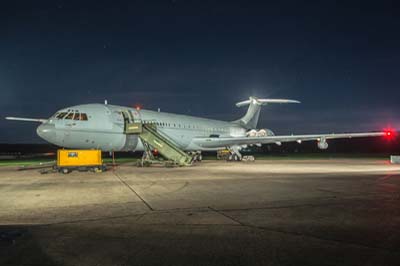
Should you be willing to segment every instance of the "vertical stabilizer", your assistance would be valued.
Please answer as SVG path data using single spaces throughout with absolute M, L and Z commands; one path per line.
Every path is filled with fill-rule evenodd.
M 237 107 L 241 107 L 244 106 L 249 105 L 248 109 L 246 113 L 243 117 L 238 120 L 234 121 L 235 122 L 248 129 L 255 129 L 257 126 L 262 105 L 266 105 L 270 103 L 300 103 L 299 101 L 286 99 L 259 99 L 255 97 L 249 97 L 249 100 L 243 101 L 236 104 Z

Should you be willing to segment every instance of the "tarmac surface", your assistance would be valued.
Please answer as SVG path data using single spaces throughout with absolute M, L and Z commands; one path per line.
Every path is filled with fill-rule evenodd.
M 16 167 L 0 167 L 0 265 L 235 265 L 400 265 L 400 165 L 390 165 L 387 161 L 372 159 L 327 159 L 323 160 L 264 160 L 251 163 L 234 163 L 209 161 L 187 168 L 137 168 L 127 163 L 105 173 L 73 172 L 67 175 L 53 173 L 42 175 L 36 170 L 16 171 Z

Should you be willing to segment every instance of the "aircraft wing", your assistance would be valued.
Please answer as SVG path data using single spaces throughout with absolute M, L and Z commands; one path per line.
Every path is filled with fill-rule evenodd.
M 242 145 L 269 144 L 274 143 L 279 144 L 285 142 L 292 142 L 297 141 L 297 142 L 317 140 L 315 141 L 322 141 L 330 139 L 352 138 L 361 137 L 367 137 L 390 136 L 388 132 L 367 132 L 365 133 L 352 133 L 330 134 L 321 134 L 299 135 L 286 135 L 276 136 L 254 137 L 237 137 L 201 138 L 200 137 L 193 139 L 194 143 L 204 148 L 210 148 L 227 147 L 237 145 Z
M 22 121 L 29 122 L 38 122 L 43 123 L 47 121 L 47 119 L 43 119 L 31 118 L 15 117 L 5 117 L 6 120 Z

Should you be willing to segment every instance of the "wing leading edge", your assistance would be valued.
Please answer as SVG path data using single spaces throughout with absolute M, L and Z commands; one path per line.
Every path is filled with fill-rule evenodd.
M 192 141 L 201 147 L 206 148 L 212 148 L 227 147 L 235 145 L 243 145 L 281 143 L 286 142 L 295 142 L 310 141 L 314 140 L 319 141 L 331 139 L 351 138 L 364 137 L 373 137 L 384 136 L 387 134 L 384 132 L 367 132 L 365 133 L 352 133 L 330 134 L 321 134 L 299 135 L 287 135 L 277 136 L 255 137 L 231 137 L 209 138 L 196 138 Z
M 16 117 L 5 117 L 6 120 L 22 121 L 29 122 L 38 122 L 43 123 L 47 121 L 47 119 L 42 119 L 32 118 Z

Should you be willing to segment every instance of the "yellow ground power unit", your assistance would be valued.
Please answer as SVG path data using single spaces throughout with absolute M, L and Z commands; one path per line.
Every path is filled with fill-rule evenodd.
M 103 163 L 101 150 L 68 150 L 60 149 L 57 153 L 57 169 L 61 172 L 67 174 L 73 170 L 84 171 L 88 171 L 90 170 L 96 172 L 100 172 L 105 170 L 105 166 Z

